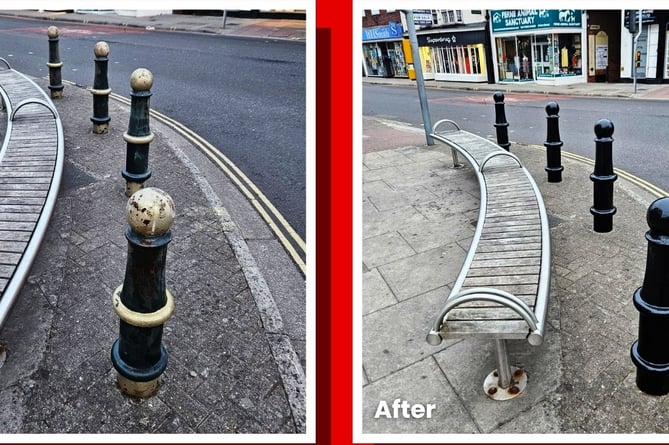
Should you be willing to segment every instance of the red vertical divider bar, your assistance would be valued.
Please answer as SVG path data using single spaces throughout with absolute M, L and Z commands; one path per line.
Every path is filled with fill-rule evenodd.
M 317 200 L 316 207 L 317 225 L 316 229 L 318 264 L 316 288 L 317 358 L 317 386 L 316 435 L 318 444 L 350 444 L 352 439 L 352 203 L 352 29 L 351 3 L 320 1 L 316 8 L 316 105 L 316 176 Z

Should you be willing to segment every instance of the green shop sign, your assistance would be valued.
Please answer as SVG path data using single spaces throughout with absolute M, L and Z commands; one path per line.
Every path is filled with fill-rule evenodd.
M 529 10 L 493 10 L 491 14 L 492 28 L 492 32 L 499 32 L 562 27 L 577 28 L 581 28 L 581 10 L 571 9 L 531 9 Z

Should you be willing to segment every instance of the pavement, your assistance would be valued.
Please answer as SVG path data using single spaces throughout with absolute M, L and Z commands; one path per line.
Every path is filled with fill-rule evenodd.
M 223 17 L 217 16 L 174 14 L 164 14 L 152 16 L 135 17 L 106 13 L 84 13 L 30 10 L 0 10 L 0 14 L 22 18 L 41 19 L 50 21 L 117 26 L 160 31 L 175 31 L 218 34 L 222 35 L 248 37 L 276 39 L 298 40 L 302 41 L 306 39 L 306 20 L 286 19 L 227 17 L 223 28 Z
M 176 310 L 165 326 L 162 340 L 170 356 L 156 394 L 146 400 L 125 396 L 117 387 L 117 374 L 110 360 L 111 347 L 119 334 L 119 320 L 112 306 L 112 291 L 123 282 L 127 258 L 125 181 L 120 173 L 125 163 L 125 133 L 129 119 L 129 106 L 109 100 L 110 131 L 102 135 L 92 134 L 92 95 L 84 87 L 66 84 L 63 98 L 54 101 L 63 123 L 65 140 L 65 167 L 61 189 L 49 229 L 23 289 L 0 333 L 0 433 L 56 434 L 63 433 L 118 434 L 136 433 L 277 434 L 313 434 L 307 414 L 307 393 L 306 280 L 259 215 L 234 184 L 179 132 L 152 118 L 149 167 L 153 173 L 147 185 L 165 190 L 174 199 L 176 214 L 166 260 L 166 285 L 175 298 Z M 47 91 L 48 80 L 34 79 Z
M 510 364 L 524 367 L 529 375 L 526 391 L 514 400 L 499 402 L 489 400 L 482 390 L 485 376 L 496 367 L 494 341 L 482 339 L 450 340 L 435 348 L 424 340 L 436 315 L 444 304 L 469 248 L 478 216 L 479 187 L 471 168 L 453 169 L 450 150 L 441 145 L 426 146 L 424 130 L 400 122 L 362 116 L 362 361 L 361 422 L 362 440 L 370 442 L 402 441 L 443 442 L 448 434 L 546 434 L 545 440 L 566 440 L 557 434 L 635 434 L 633 441 L 643 440 L 638 434 L 669 434 L 669 397 L 646 395 L 636 387 L 636 369 L 630 358 L 630 347 L 638 337 L 639 314 L 632 302 L 633 292 L 642 284 L 646 262 L 646 209 L 659 195 L 630 175 L 620 175 L 614 186 L 614 204 L 617 208 L 611 233 L 595 233 L 589 209 L 593 203 L 592 163 L 563 151 L 563 182 L 547 183 L 545 148 L 512 142 L 510 149 L 533 175 L 543 195 L 549 217 L 552 246 L 552 286 L 545 344 L 535 348 L 524 341 L 509 341 Z M 390 408 L 396 399 L 415 405 L 436 405 L 431 416 L 392 418 L 375 415 L 384 400 Z M 586 84 L 569 87 L 570 94 L 623 97 L 632 84 Z M 507 91 L 539 92 L 536 85 L 461 85 L 443 82 L 438 88 L 476 88 Z M 668 87 L 663 85 L 641 85 L 643 97 L 660 99 Z M 410 86 L 412 81 L 364 78 L 363 82 Z M 492 120 L 489 134 L 480 135 L 495 140 Z M 566 87 L 560 87 L 550 93 L 565 94 Z M 575 438 L 579 440 L 593 441 L 593 436 Z
M 568 85 L 540 85 L 534 82 L 499 83 L 495 84 L 466 82 L 450 82 L 431 80 L 425 80 L 425 87 L 429 89 L 443 89 L 490 92 L 501 91 L 505 93 L 526 93 L 548 95 L 565 95 L 606 97 L 657 100 L 669 100 L 669 84 L 656 84 L 637 82 L 635 91 L 633 83 L 629 82 L 613 83 L 583 83 Z M 363 77 L 363 82 L 368 84 L 387 85 L 416 88 L 417 81 L 403 78 Z

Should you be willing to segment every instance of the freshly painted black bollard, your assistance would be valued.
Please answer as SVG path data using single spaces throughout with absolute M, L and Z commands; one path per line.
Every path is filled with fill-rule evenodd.
M 616 212 L 616 207 L 613 206 L 613 186 L 618 176 L 613 172 L 612 149 L 614 126 L 612 122 L 607 119 L 601 119 L 596 124 L 594 128 L 596 136 L 595 140 L 596 144 L 595 163 L 594 172 L 589 176 L 594 184 L 594 204 L 589 211 L 593 214 L 594 220 L 594 231 L 599 233 L 610 232 L 612 228 L 613 216 Z
M 103 134 L 108 132 L 109 123 L 111 119 L 108 113 L 108 103 L 110 91 L 108 80 L 108 63 L 109 47 L 106 42 L 101 41 L 94 44 L 95 64 L 95 71 L 93 84 L 93 88 L 90 90 L 93 95 L 93 117 L 90 118 L 93 123 L 93 133 L 98 134 Z
M 130 196 L 138 190 L 144 187 L 144 183 L 150 178 L 151 172 L 148 167 L 149 155 L 149 145 L 155 135 L 150 131 L 149 122 L 150 100 L 151 94 L 150 89 L 153 83 L 153 75 L 148 69 L 138 68 L 132 74 L 130 80 L 132 90 L 131 97 L 131 106 L 128 131 L 122 136 L 127 143 L 126 160 L 126 165 L 121 174 L 126 180 L 126 196 Z
M 631 348 L 631 358 L 637 368 L 636 385 L 643 392 L 654 395 L 663 395 L 669 393 L 669 277 L 666 270 L 669 266 L 669 196 L 655 200 L 649 207 L 647 213 L 647 222 L 650 229 L 645 236 L 648 242 L 646 269 L 642 286 L 636 290 L 633 296 L 633 302 L 640 315 L 639 321 L 638 340 L 634 342 Z
M 559 126 L 559 105 L 555 102 L 549 102 L 546 107 L 547 118 L 547 135 L 545 143 L 547 158 L 547 166 L 545 167 L 548 182 L 562 182 L 562 172 L 564 168 L 561 164 L 561 148 L 564 142 L 560 141 Z
M 495 103 L 495 121 L 494 126 L 496 129 L 497 142 L 499 146 L 508 151 L 509 151 L 510 143 L 508 137 L 508 128 L 509 124 L 506 120 L 504 104 L 504 94 L 498 91 L 493 94 L 493 98 Z
M 50 83 L 48 87 L 50 91 L 50 97 L 53 99 L 57 99 L 63 97 L 63 88 L 61 70 L 63 64 L 60 59 L 59 50 L 59 32 L 57 26 L 51 26 L 47 28 L 47 33 L 49 40 L 49 56 L 47 65 L 49 69 L 49 77 Z
M 508 152 L 511 145 L 509 142 L 509 124 L 506 120 L 506 114 L 504 111 L 504 93 L 498 91 L 491 96 L 495 102 L 495 122 L 494 126 L 497 133 L 497 144 Z
M 171 240 L 171 227 L 175 213 L 174 205 L 170 196 L 160 189 L 148 187 L 140 190 L 131 196 L 126 207 L 128 224 L 125 231 L 125 235 L 128 241 L 128 255 L 124 283 L 113 292 L 113 306 L 120 319 L 119 337 L 112 347 L 111 360 L 118 373 L 118 380 L 121 390 L 127 394 L 138 397 L 148 397 L 154 393 L 157 387 L 157 380 L 167 367 L 168 353 L 162 342 L 163 325 L 172 315 L 174 308 L 174 299 L 165 284 L 165 264 L 168 244 Z

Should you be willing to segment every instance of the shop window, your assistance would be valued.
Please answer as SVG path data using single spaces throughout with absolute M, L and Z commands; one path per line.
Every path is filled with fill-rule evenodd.
M 523 81 L 536 80 L 542 78 L 582 75 L 581 64 L 581 34 L 540 34 L 514 37 L 500 38 L 496 39 L 498 62 L 498 74 L 500 81 Z
M 483 49 L 483 45 L 473 45 L 449 47 L 438 47 L 430 48 L 430 61 L 433 67 L 435 73 L 465 75 L 472 74 L 479 75 L 484 74 L 484 68 L 481 61 L 484 56 Z

